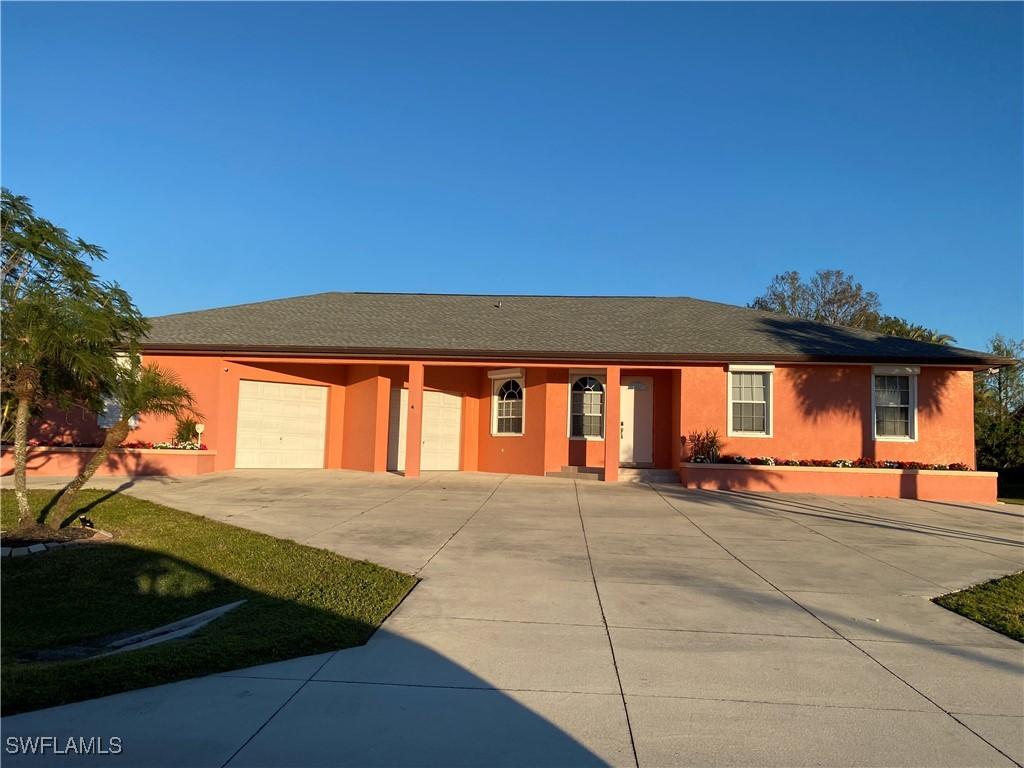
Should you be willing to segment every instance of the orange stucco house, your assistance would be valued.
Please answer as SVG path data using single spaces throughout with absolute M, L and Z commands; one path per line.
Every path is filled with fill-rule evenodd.
M 738 307 L 686 298 L 500 296 L 327 293 L 153 318 L 144 358 L 177 372 L 195 394 L 204 418 L 206 452 L 126 451 L 106 469 L 113 473 L 190 473 L 245 468 L 316 468 L 401 472 L 412 478 L 428 470 L 462 470 L 533 475 L 590 473 L 611 482 L 641 470 L 661 470 L 694 487 L 766 489 L 994 501 L 996 479 L 986 473 L 917 469 L 690 464 L 686 436 L 697 430 L 717 429 L 725 454 L 791 460 L 836 459 L 974 465 L 972 371 L 1006 363 L 984 353 L 824 325 Z M 100 437 L 93 417 L 51 413 L 41 433 L 86 442 Z M 166 420 L 146 419 L 130 440 L 168 441 L 175 425 Z M 67 474 L 69 459 L 39 449 L 33 472 Z

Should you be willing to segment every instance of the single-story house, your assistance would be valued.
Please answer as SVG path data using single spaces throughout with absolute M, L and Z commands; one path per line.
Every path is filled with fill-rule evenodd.
M 533 475 L 591 473 L 611 482 L 638 469 L 668 470 L 689 486 L 822 491 L 982 500 L 994 497 L 995 479 L 976 473 L 873 465 L 900 462 L 974 467 L 973 371 L 1007 363 L 983 352 L 892 337 L 692 298 L 446 295 L 331 292 L 153 318 L 143 357 L 176 372 L 195 394 L 204 417 L 202 440 L 207 448 L 170 467 L 171 455 L 137 457 L 110 471 L 200 472 L 244 468 L 335 468 L 416 475 L 429 470 L 463 470 Z M 704 466 L 690 463 L 687 435 L 717 429 L 724 455 L 776 460 Z M 99 437 L 94 423 L 84 424 L 80 415 L 51 415 L 47 433 L 88 441 Z M 168 441 L 175 425 L 163 419 L 145 419 L 130 440 Z M 862 459 L 863 470 L 784 465 Z

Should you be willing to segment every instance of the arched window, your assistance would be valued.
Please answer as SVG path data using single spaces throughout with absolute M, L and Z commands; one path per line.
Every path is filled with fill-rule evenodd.
M 604 385 L 597 379 L 591 376 L 581 376 L 574 380 L 571 387 L 570 410 L 570 437 L 577 438 L 603 438 L 604 426 Z
M 502 380 L 495 380 L 493 384 L 494 388 L 493 403 L 494 422 L 492 432 L 497 435 L 523 435 L 524 415 L 524 394 L 521 381 L 514 378 Z

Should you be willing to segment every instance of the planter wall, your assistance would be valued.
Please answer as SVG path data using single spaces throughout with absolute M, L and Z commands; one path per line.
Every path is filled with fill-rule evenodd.
M 214 471 L 216 451 L 175 450 L 171 449 L 131 449 L 123 448 L 112 451 L 106 462 L 97 471 L 96 475 L 117 476 L 165 475 L 180 476 L 201 474 Z M 74 477 L 86 465 L 96 452 L 97 448 L 37 447 L 29 449 L 27 471 L 29 476 Z M 4 447 L 0 453 L 0 476 L 11 477 L 14 470 L 14 455 L 12 447 Z
M 685 487 L 710 490 L 740 490 L 870 497 L 880 497 L 995 504 L 997 495 L 997 473 L 992 472 L 809 467 L 769 466 L 683 463 L 680 468 L 680 480 Z

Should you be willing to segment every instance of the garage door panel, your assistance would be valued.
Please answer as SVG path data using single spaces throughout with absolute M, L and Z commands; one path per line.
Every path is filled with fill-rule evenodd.
M 285 384 L 270 382 L 257 382 L 244 380 L 240 382 L 238 411 L 235 466 L 241 468 L 323 468 L 326 423 L 327 388 L 322 386 Z
M 425 390 L 423 402 L 420 461 L 420 470 L 458 470 L 460 466 L 462 394 Z M 392 389 L 389 416 L 388 470 L 405 470 L 405 464 L 408 398 L 408 390 Z

